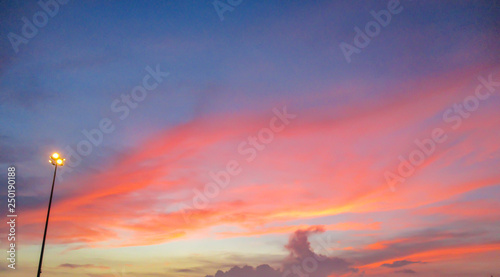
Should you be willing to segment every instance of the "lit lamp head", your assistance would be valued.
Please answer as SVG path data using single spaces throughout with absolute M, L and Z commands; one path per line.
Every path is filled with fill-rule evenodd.
M 53 153 L 50 157 L 49 161 L 52 165 L 59 166 L 63 166 L 64 164 L 65 159 L 61 157 L 58 153 Z

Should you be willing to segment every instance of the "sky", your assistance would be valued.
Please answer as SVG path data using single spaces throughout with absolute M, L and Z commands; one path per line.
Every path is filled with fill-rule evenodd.
M 0 210 L 5 223 L 8 219 L 8 172 L 15 167 L 15 261 L 10 261 L 10 224 L 0 225 L 0 276 L 34 276 L 37 270 L 54 168 L 47 160 L 54 151 L 66 158 L 64 166 L 58 166 L 41 276 L 112 277 L 122 276 L 181 277 L 500 276 L 500 128 L 500 1 L 309 1 L 241 0 L 199 1 L 133 1 L 9 0 L 0 2 Z

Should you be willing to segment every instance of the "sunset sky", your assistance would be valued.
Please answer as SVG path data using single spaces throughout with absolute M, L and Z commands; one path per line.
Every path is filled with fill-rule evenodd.
M 113 277 L 124 276 L 165 277 L 273 277 L 402 276 L 500 276 L 500 1 L 280 1 L 272 0 L 170 1 L 0 1 L 0 182 L 1 221 L 7 221 L 7 167 L 17 167 L 17 269 L 7 268 L 8 224 L 0 225 L 0 276 L 19 277 L 36 275 L 54 167 L 46 160 L 55 151 L 66 157 L 66 164 L 58 169 L 43 264 L 43 277 Z

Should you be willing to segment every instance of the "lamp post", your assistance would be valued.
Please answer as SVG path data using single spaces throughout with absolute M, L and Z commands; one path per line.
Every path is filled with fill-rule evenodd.
M 55 181 L 57 169 L 58 166 L 63 166 L 64 164 L 65 159 L 61 157 L 58 153 L 55 153 L 50 156 L 49 162 L 53 165 L 55 166 L 51 191 L 50 197 L 47 214 L 44 232 L 39 263 L 37 277 L 40 277 L 42 270 L 41 272 L 43 258 L 45 243 L 50 212 L 52 199 L 53 195 Z

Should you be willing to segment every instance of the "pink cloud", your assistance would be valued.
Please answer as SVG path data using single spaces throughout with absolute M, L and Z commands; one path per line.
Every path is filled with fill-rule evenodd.
M 458 180 L 451 174 L 434 179 L 436 169 L 459 166 L 466 155 L 469 163 L 484 161 L 498 146 L 495 139 L 487 138 L 485 132 L 498 125 L 499 118 L 488 116 L 493 112 L 487 107 L 465 122 L 459 130 L 449 133 L 450 143 L 436 151 L 395 194 L 390 191 L 383 178 L 384 169 L 395 169 L 397 157 L 411 150 L 413 138 L 427 136 L 434 125 L 426 124 L 468 93 L 470 84 L 474 84 L 477 70 L 472 69 L 428 80 L 421 80 L 400 88 L 410 91 L 406 96 L 372 104 L 368 102 L 334 112 L 326 108 L 315 108 L 315 112 L 289 109 L 299 116 L 259 153 L 254 162 L 248 162 L 237 152 L 238 144 L 268 125 L 272 113 L 238 114 L 231 117 L 215 115 L 211 118 L 201 118 L 157 134 L 134 149 L 117 157 L 114 163 L 96 173 L 69 180 L 72 196 L 54 203 L 51 219 L 53 243 L 78 243 L 94 247 L 108 247 L 157 244 L 198 234 L 208 236 L 211 227 L 227 225 L 243 228 L 240 233 L 222 233 L 223 236 L 248 236 L 291 232 L 290 226 L 306 227 L 307 224 L 289 224 L 289 222 L 348 213 L 386 212 L 401 209 L 413 209 L 481 188 L 498 184 L 500 176 L 493 171 L 484 169 L 465 169 L 470 179 Z M 229 160 L 238 160 L 243 170 L 203 209 L 178 209 L 183 204 L 192 207 L 193 189 L 203 190 L 205 184 L 212 181 L 208 172 L 222 170 Z M 45 209 L 27 211 L 23 216 L 23 224 L 27 226 L 26 239 L 34 238 L 44 218 Z M 326 224 L 327 230 L 377 230 L 372 221 L 349 222 L 341 224 Z M 483 150 L 474 153 L 474 143 L 478 138 L 483 141 Z M 278 222 L 280 227 L 266 227 L 266 224 Z M 457 214 L 460 210 L 458 206 L 450 206 Z M 486 213 L 486 208 L 476 213 Z M 439 127 L 442 120 L 435 120 Z

